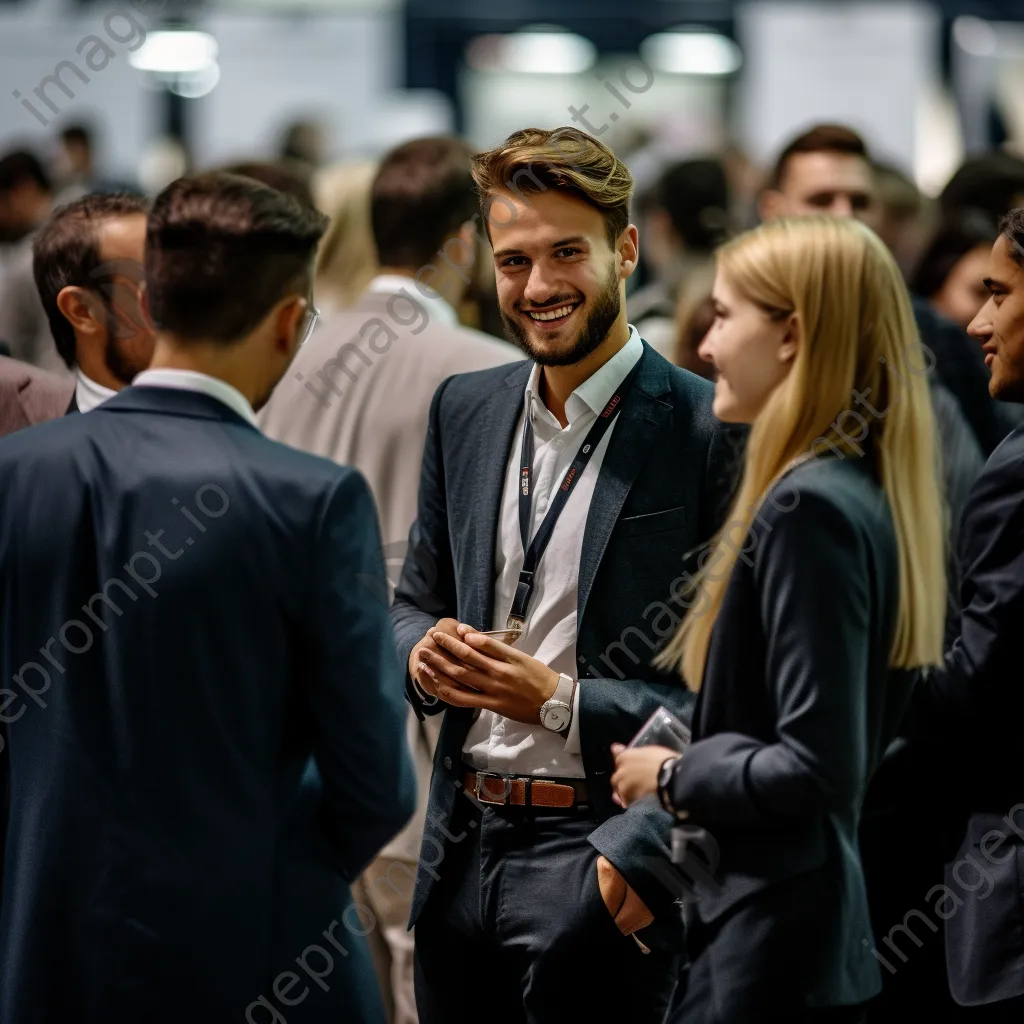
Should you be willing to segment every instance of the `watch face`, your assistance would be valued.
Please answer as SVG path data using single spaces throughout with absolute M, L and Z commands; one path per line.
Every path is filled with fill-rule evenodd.
M 544 727 L 552 731 L 558 732 L 565 728 L 569 723 L 571 710 L 568 706 L 560 703 L 556 703 L 546 706 L 543 710 L 542 719 L 542 723 Z

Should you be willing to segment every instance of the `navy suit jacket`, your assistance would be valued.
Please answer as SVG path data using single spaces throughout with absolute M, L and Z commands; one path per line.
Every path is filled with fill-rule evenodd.
M 912 737 L 941 746 L 959 778 L 965 822 L 960 822 L 960 847 L 948 863 L 946 884 L 954 897 L 943 902 L 934 891 L 922 906 L 935 923 L 944 920 L 951 995 L 962 1005 L 986 1004 L 1024 995 L 1024 773 L 1020 749 L 1020 729 L 1024 714 L 1024 676 L 1018 632 L 1024 619 L 1024 427 L 1019 427 L 992 453 L 965 506 L 959 545 L 962 577 L 960 631 L 940 671 L 922 677 L 915 689 L 909 727 Z
M 363 943 L 367 924 L 351 905 L 349 883 L 408 818 L 414 807 L 414 786 L 405 733 L 402 677 L 387 616 L 380 542 L 370 493 L 359 473 L 273 442 L 215 398 L 180 389 L 128 388 L 86 416 L 67 416 L 0 441 L 0 678 L 0 738 L 4 746 L 0 782 L 11 787 L 0 882 L 0 1020 L 28 1024 L 244 1020 L 249 1006 L 263 999 L 293 1022 L 382 1021 L 379 997 Z M 262 1005 L 249 1019 L 271 1019 Z
M 859 459 L 819 458 L 796 467 L 776 485 L 758 511 L 742 556 L 733 568 L 711 638 L 703 683 L 694 716 L 694 741 L 674 770 L 671 785 L 672 804 L 690 815 L 679 832 L 700 826 L 711 838 L 713 879 L 694 873 L 693 909 L 708 928 L 714 1000 L 726 1020 L 748 1019 L 731 1001 L 738 993 L 777 992 L 780 954 L 785 961 L 786 988 L 795 1003 L 820 1007 L 861 1003 L 880 990 L 880 973 L 874 957 L 865 882 L 858 850 L 858 822 L 869 780 L 907 711 L 913 674 L 888 668 L 900 601 L 898 549 L 888 501 L 874 478 L 870 453 Z
M 733 486 L 737 438 L 718 424 L 711 412 L 713 385 L 672 365 L 645 344 L 638 374 L 611 436 L 588 513 L 578 577 L 578 660 L 580 731 L 583 762 L 594 812 L 601 821 L 590 840 L 623 874 L 654 913 L 668 912 L 676 895 L 656 870 L 668 860 L 666 837 L 671 820 L 662 810 L 638 805 L 625 814 L 610 800 L 611 742 L 627 742 L 660 704 L 688 719 L 693 700 L 678 674 L 659 671 L 649 663 L 685 613 L 685 576 L 694 566 L 693 552 L 716 530 Z M 532 363 L 522 363 L 451 377 L 440 386 L 432 402 L 422 471 L 418 516 L 391 611 L 400 653 L 407 665 L 412 648 L 439 619 L 447 616 L 488 629 L 493 615 L 495 547 L 505 470 Z M 438 866 L 461 777 L 462 748 L 473 718 L 472 710 L 448 708 L 435 756 L 424 845 L 411 916 L 414 923 L 442 867 Z M 422 715 L 443 711 L 446 705 L 423 706 L 406 674 L 409 699 Z

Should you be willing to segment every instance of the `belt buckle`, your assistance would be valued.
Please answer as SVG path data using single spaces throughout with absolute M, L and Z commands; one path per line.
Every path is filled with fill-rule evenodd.
M 511 781 L 499 773 L 477 771 L 476 776 L 476 798 L 480 803 L 489 805 L 502 806 L 507 805 L 511 790 Z M 488 779 L 498 780 L 501 784 L 502 796 L 497 799 L 485 797 L 483 782 Z

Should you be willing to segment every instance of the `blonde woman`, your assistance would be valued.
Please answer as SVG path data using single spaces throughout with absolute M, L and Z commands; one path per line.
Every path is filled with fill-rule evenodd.
M 318 252 L 314 289 L 316 303 L 323 313 L 330 314 L 352 306 L 378 271 L 378 262 L 370 218 L 370 192 L 377 168 L 376 164 L 368 162 L 349 162 L 318 172 L 313 181 L 313 192 L 317 207 L 332 219 Z
M 933 413 L 909 300 L 893 258 L 876 236 L 855 221 L 813 217 L 764 225 L 720 250 L 713 293 L 717 318 L 700 349 L 719 371 L 713 409 L 719 420 L 752 424 L 743 477 L 733 509 L 704 563 L 689 615 L 661 659 L 678 668 L 697 695 L 692 745 L 681 759 L 665 748 L 613 749 L 617 756 L 612 784 L 623 805 L 655 791 L 711 860 L 715 879 L 692 888 L 687 913 L 692 972 L 678 1020 L 738 1024 L 757 1021 L 860 1021 L 865 1004 L 881 987 L 857 842 L 858 819 L 867 784 L 906 707 L 911 669 L 941 663 L 945 601 L 942 506 L 937 479 Z

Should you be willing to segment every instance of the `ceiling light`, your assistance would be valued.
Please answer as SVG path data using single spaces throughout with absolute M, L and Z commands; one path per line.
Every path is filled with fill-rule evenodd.
M 511 34 L 482 36 L 473 40 L 467 49 L 467 61 L 475 70 L 490 71 L 502 70 L 528 74 L 574 74 L 584 72 L 593 66 L 597 57 L 596 47 L 589 39 L 556 26 L 534 25 Z
M 728 75 L 738 70 L 742 64 L 742 52 L 736 43 L 724 35 L 700 29 L 681 28 L 653 35 L 644 40 L 640 49 L 642 60 L 655 70 L 669 73 L 714 76 Z
M 129 63 L 137 69 L 150 72 L 173 73 L 196 73 L 205 71 L 215 64 L 218 53 L 218 46 L 214 37 L 204 32 L 171 30 L 151 32 L 141 47 L 129 55 Z
M 198 72 L 180 73 L 173 75 L 168 87 L 171 92 L 184 98 L 195 99 L 206 95 L 213 90 L 220 80 L 221 72 L 219 64 L 215 62 Z

